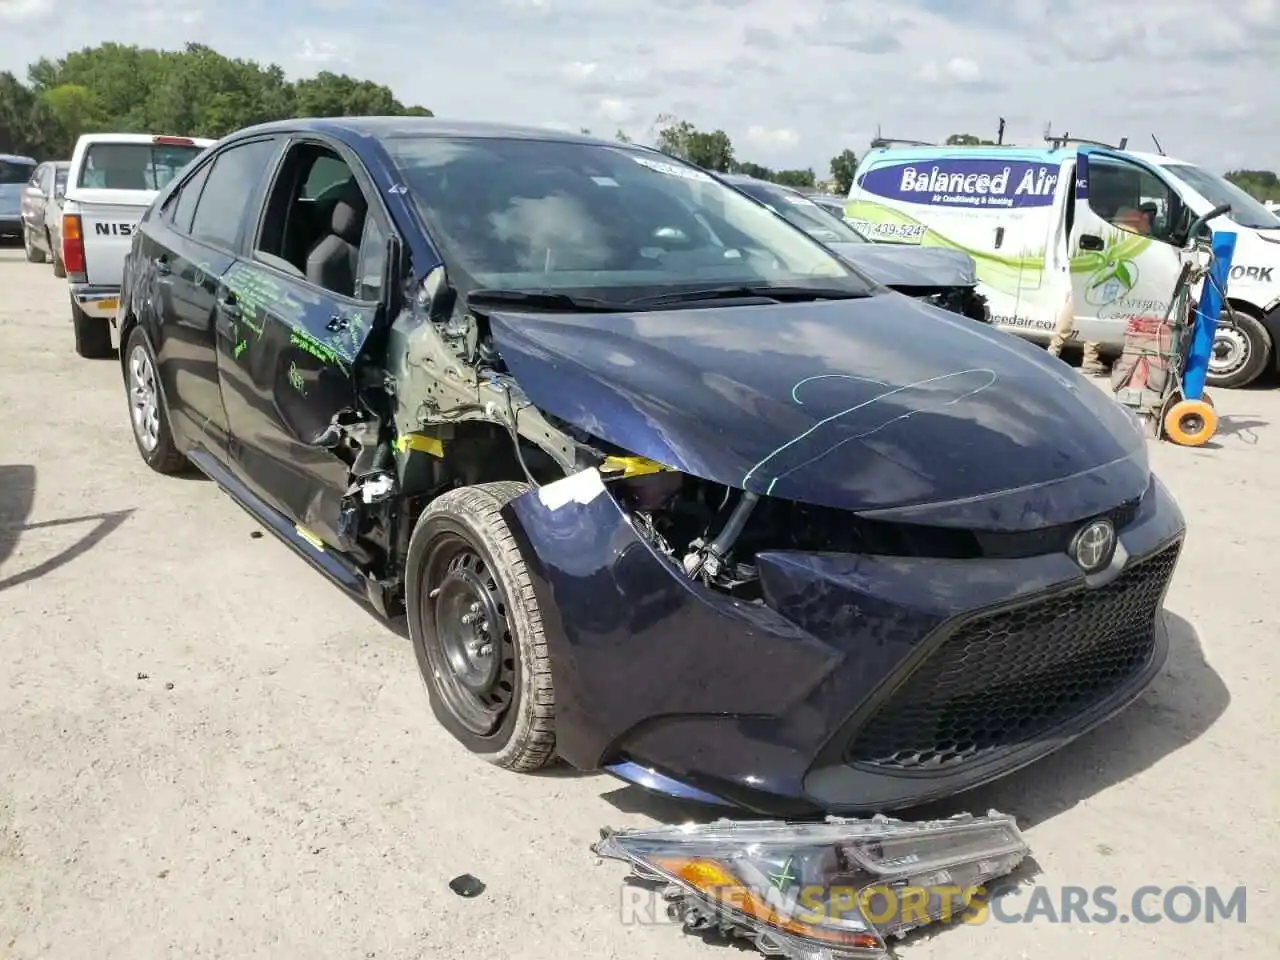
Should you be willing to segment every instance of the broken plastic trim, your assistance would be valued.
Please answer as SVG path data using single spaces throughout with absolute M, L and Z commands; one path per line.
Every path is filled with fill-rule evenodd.
M 672 916 L 682 921 L 686 931 L 714 931 L 750 939 L 762 953 L 802 960 L 880 960 L 889 956 L 888 942 L 919 926 L 960 917 L 985 891 L 984 884 L 1012 872 L 1030 851 L 1012 817 L 992 811 L 985 818 L 965 814 L 946 820 L 915 823 L 878 816 L 869 820 L 829 818 L 824 823 L 740 822 L 721 820 L 714 823 L 618 831 L 605 829 L 593 850 L 600 856 L 629 862 L 636 878 L 660 885 Z

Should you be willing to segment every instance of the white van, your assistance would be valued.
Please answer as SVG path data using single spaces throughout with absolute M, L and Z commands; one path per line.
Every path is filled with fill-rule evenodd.
M 1216 174 L 1172 158 L 1083 143 L 1056 142 L 1043 148 L 919 146 L 875 148 L 861 159 L 844 213 L 859 230 L 877 241 L 950 247 L 968 252 L 977 264 L 981 291 L 989 300 L 994 324 L 1038 342 L 1048 342 L 1068 291 L 1073 295 L 1076 317 L 1072 339 L 1099 343 L 1104 353 L 1118 354 L 1129 320 L 1165 316 L 1181 263 L 1179 252 L 1192 220 L 1224 202 L 1232 205 L 1232 214 L 1214 221 L 1212 229 L 1238 233 L 1228 293 L 1235 321 L 1222 314 L 1209 367 L 1208 383 L 1221 387 L 1243 386 L 1277 365 L 1280 349 L 1280 220 L 1261 203 Z
M 116 313 L 125 257 L 130 248 L 133 229 L 158 192 L 214 140 L 156 135 L 99 133 L 82 135 L 75 146 L 68 172 L 62 219 L 62 242 L 59 260 L 68 280 L 77 354 L 96 359 L 112 354 L 111 325 Z

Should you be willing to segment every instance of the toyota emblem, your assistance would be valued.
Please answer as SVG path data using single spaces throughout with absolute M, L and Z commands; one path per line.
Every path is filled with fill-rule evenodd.
M 1074 560 L 1086 574 L 1096 573 L 1109 565 L 1116 547 L 1116 536 L 1114 526 L 1108 520 L 1097 520 L 1087 524 L 1078 531 L 1070 544 L 1070 554 Z

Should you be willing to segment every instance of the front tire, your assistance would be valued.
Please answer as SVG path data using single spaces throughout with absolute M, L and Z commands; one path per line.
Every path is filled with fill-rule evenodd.
M 104 318 L 90 317 L 72 299 L 71 307 L 75 339 L 75 350 L 78 355 L 87 359 L 102 359 L 112 356 L 112 345 L 110 321 Z
M 125 361 L 124 369 L 131 424 L 136 446 L 144 462 L 156 472 L 167 475 L 182 472 L 187 466 L 187 460 L 176 448 L 158 374 L 158 365 L 152 348 L 142 328 L 136 325 L 131 332 L 124 348 Z
M 1243 387 L 1257 379 L 1266 370 L 1272 355 L 1273 345 L 1265 326 L 1255 317 L 1238 309 L 1233 310 L 1234 317 L 1225 310 L 1220 314 L 1205 381 L 1207 385 L 1222 388 Z
M 554 756 L 555 697 L 541 611 L 521 551 L 500 512 L 504 505 L 529 490 L 528 484 L 506 481 L 452 489 L 434 500 L 420 516 L 410 539 L 406 569 L 406 603 L 409 631 L 436 719 L 462 744 L 491 763 L 514 771 L 531 771 L 549 764 Z
M 24 224 L 22 232 L 23 234 L 23 244 L 25 257 L 28 262 L 35 263 L 42 263 L 46 262 L 46 256 L 43 250 L 38 249 L 34 243 L 30 228 Z

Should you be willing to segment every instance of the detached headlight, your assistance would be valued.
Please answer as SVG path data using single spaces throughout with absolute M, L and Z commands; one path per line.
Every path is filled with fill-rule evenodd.
M 662 884 L 672 912 L 688 930 L 716 929 L 752 939 L 762 953 L 804 960 L 888 958 L 888 941 L 924 924 L 960 917 L 989 881 L 1010 873 L 1030 851 L 1012 817 L 992 811 L 985 817 L 961 816 L 947 820 L 913 823 L 881 817 L 866 820 L 829 818 L 825 823 L 734 822 L 603 832 L 596 854 L 629 862 L 637 878 Z

